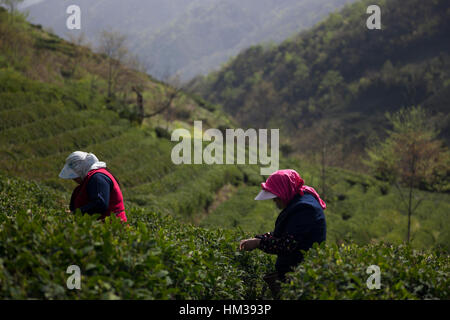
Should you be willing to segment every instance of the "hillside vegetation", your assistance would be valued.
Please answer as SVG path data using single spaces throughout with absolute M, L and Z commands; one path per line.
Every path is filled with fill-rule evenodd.
M 59 93 L 57 89 L 24 78 L 10 70 L 0 70 L 2 94 L 11 96 L 14 103 L 21 101 L 26 107 L 2 108 L 1 115 L 10 120 L 2 123 L 0 153 L 1 169 L 9 174 L 40 181 L 56 189 L 66 191 L 66 202 L 75 183 L 57 178 L 68 154 L 79 149 L 94 152 L 100 159 L 105 160 L 122 184 L 127 206 L 142 206 L 206 226 L 241 227 L 248 231 L 265 232 L 271 229 L 278 213 L 271 201 L 252 201 L 260 189 L 260 184 L 264 179 L 255 165 L 174 165 L 169 156 L 174 143 L 165 138 L 159 138 L 154 130 L 147 126 L 141 127 L 130 125 L 128 120 L 122 119 L 113 111 L 101 110 L 101 118 L 97 109 L 79 110 L 75 105 L 52 98 Z M 398 201 L 398 194 L 386 185 L 368 176 L 356 174 L 339 169 L 328 169 L 327 216 L 329 223 L 329 240 L 333 242 L 351 238 L 363 244 L 373 239 L 382 239 L 399 243 L 404 239 L 406 220 Z M 448 219 L 449 207 L 448 195 L 422 192 L 418 195 L 425 198 L 413 219 L 413 244 L 422 247 L 441 245 L 448 247 L 449 241 Z M 281 168 L 290 167 L 298 170 L 308 184 L 312 185 L 320 191 L 319 168 L 292 161 L 282 161 Z M 5 89 L 12 87 L 26 89 L 17 91 Z M 46 101 L 50 100 L 35 105 L 34 101 Z
M 253 201 L 263 179 L 257 165 L 174 165 L 170 156 L 175 143 L 170 141 L 170 130 L 180 127 L 191 129 L 193 120 L 203 119 L 205 127 L 232 127 L 234 122 L 225 116 L 219 107 L 180 91 L 168 113 L 138 123 L 133 119 L 134 99 L 129 100 L 131 85 L 137 80 L 144 88 L 143 93 L 147 111 L 155 110 L 170 87 L 124 66 L 115 88 L 112 104 L 107 101 L 106 57 L 69 43 L 26 22 L 17 15 L 14 20 L 0 9 L 0 296 L 5 299 L 39 298 L 44 299 L 248 299 L 270 298 L 261 278 L 262 274 L 273 270 L 274 257 L 258 252 L 237 252 L 239 240 L 263 232 L 271 231 L 278 212 L 271 201 Z M 327 243 L 308 253 L 306 263 L 292 275 L 290 288 L 283 289 L 284 298 L 368 298 L 372 299 L 411 298 L 448 298 L 448 267 L 450 202 L 447 194 L 416 191 L 424 200 L 412 217 L 412 239 L 410 248 L 402 246 L 406 233 L 406 215 L 399 204 L 397 192 L 386 183 L 367 175 L 336 168 L 326 168 L 327 182 L 323 186 L 320 177 L 321 167 L 282 156 L 280 168 L 295 168 L 309 185 L 314 186 L 327 202 Z M 116 218 L 101 224 L 93 217 L 67 213 L 70 192 L 76 183 L 59 179 L 58 175 L 68 154 L 77 149 L 92 152 L 108 164 L 122 185 L 129 225 L 124 227 Z M 382 291 L 369 291 L 365 285 L 367 267 L 378 263 L 386 274 Z M 83 290 L 66 290 L 67 266 L 80 265 Z M 318 274 L 323 263 L 332 266 L 344 264 L 343 276 L 337 283 L 332 274 Z M 314 280 L 306 292 L 302 283 L 305 273 Z
M 126 212 L 132 222 L 127 228 L 115 219 L 102 223 L 89 215 L 67 214 L 59 202 L 60 194 L 40 185 L 0 176 L 0 298 L 5 299 L 23 299 L 27 298 L 54 299 L 254 299 L 262 296 L 262 280 L 256 275 L 267 271 L 272 262 L 267 255 L 237 252 L 237 242 L 245 234 L 220 229 L 208 230 L 177 222 L 169 217 L 135 208 Z M 68 275 L 65 270 L 71 265 L 78 265 L 82 272 L 82 290 L 68 290 L 66 286 Z
M 341 7 L 352 0 L 231 0 L 154 0 L 150 1 L 130 0 L 125 3 L 121 0 L 96 0 L 95 5 L 89 0 L 78 0 L 76 4 L 80 6 L 83 14 L 81 31 L 71 30 L 70 34 L 84 34 L 89 41 L 96 46 L 102 28 L 127 34 L 130 49 L 149 65 L 149 72 L 160 78 L 168 74 L 173 75 L 178 74 L 186 81 L 199 74 L 204 74 L 219 67 L 230 58 L 249 46 L 261 42 L 274 41 L 278 43 L 291 35 L 311 26 L 333 10 Z M 64 14 L 68 4 L 58 0 L 47 0 L 27 8 L 33 21 L 53 30 L 56 34 L 65 37 L 69 35 L 65 22 L 68 16 Z
M 105 224 L 97 221 L 96 217 L 66 214 L 58 201 L 60 194 L 38 184 L 0 176 L 0 298 L 5 299 L 258 299 L 272 299 L 261 278 L 262 274 L 273 270 L 273 258 L 260 252 L 241 252 L 237 250 L 239 240 L 251 234 L 220 229 L 204 229 L 180 223 L 169 217 L 137 208 L 127 211 L 131 224 L 127 228 L 116 219 L 107 219 Z M 282 299 L 344 299 L 353 298 L 376 299 L 449 299 L 449 256 L 439 251 L 417 251 L 404 246 L 368 245 L 362 247 L 352 244 L 337 246 L 324 244 L 309 251 L 302 266 L 290 275 L 289 282 L 282 290 Z M 364 271 L 371 264 L 379 265 L 382 272 L 382 285 L 380 290 L 368 290 L 365 283 L 368 276 Z M 72 264 L 81 268 L 81 290 L 70 290 L 65 286 L 70 275 L 66 271 Z
M 249 48 L 230 61 L 220 70 L 190 82 L 191 89 L 203 96 L 206 100 L 222 104 L 227 112 L 239 120 L 243 127 L 279 128 L 284 141 L 290 144 L 295 152 L 313 154 L 320 153 L 324 145 L 335 152 L 330 161 L 348 168 L 361 167 L 361 158 L 368 143 L 381 136 L 388 123 L 384 116 L 385 112 L 393 112 L 405 107 L 420 105 L 428 111 L 430 120 L 441 132 L 441 137 L 449 144 L 450 53 L 448 37 L 450 30 L 450 6 L 448 1 L 442 0 L 425 1 L 414 0 L 408 1 L 393 0 L 367 1 L 363 0 L 347 6 L 339 12 L 330 14 L 324 21 L 277 46 L 268 47 L 259 45 Z M 381 30 L 370 30 L 366 27 L 367 7 L 376 3 L 381 9 Z
M 182 94 L 173 109 L 192 108 L 191 119 L 169 119 L 166 114 L 158 119 L 147 119 L 142 126 L 120 116 L 120 110 L 106 108 L 106 81 L 100 72 L 104 58 L 80 47 L 75 46 L 18 20 L 13 26 L 7 25 L 7 14 L 3 13 L 3 30 L 16 29 L 16 38 L 24 39 L 10 43 L 4 39 L 0 52 L 4 62 L 0 70 L 0 112 L 2 120 L 0 130 L 0 169 L 9 175 L 37 181 L 65 193 L 66 204 L 75 183 L 57 178 L 68 154 L 76 150 L 93 152 L 104 161 L 121 182 L 127 208 L 139 206 L 203 226 L 233 228 L 240 227 L 249 232 L 260 233 L 272 230 L 278 211 L 271 201 L 253 201 L 265 177 L 260 176 L 258 165 L 175 165 L 171 160 L 171 151 L 175 143 L 170 141 L 169 129 L 179 127 L 191 128 L 193 119 L 204 119 L 206 126 L 227 126 L 227 120 L 219 109 L 212 111 L 198 105 L 188 96 Z M 327 200 L 328 238 L 331 243 L 352 239 L 360 244 L 382 240 L 400 244 L 405 239 L 407 222 L 404 211 L 400 205 L 398 193 L 387 184 L 365 175 L 336 168 L 327 168 L 326 193 L 321 178 L 322 168 L 282 156 L 280 168 L 295 168 L 309 185 L 314 186 Z M 440 246 L 448 249 L 450 235 L 447 221 L 450 213 L 448 195 L 422 192 L 417 195 L 425 199 L 412 219 L 412 245 L 421 248 Z M 145 107 L 151 109 L 165 88 L 163 84 L 149 81 L 146 96 L 156 96 Z M 77 58 L 81 59 L 73 76 L 64 79 L 60 72 Z M 12 55 L 13 45 L 21 47 L 22 60 Z M 83 59 L 72 56 L 73 52 L 84 52 Z M 126 86 L 118 92 L 119 96 L 128 90 Z M 37 64 L 26 62 L 35 59 Z M 47 71 L 36 72 L 39 68 Z
M 144 125 L 138 125 L 124 114 L 123 109 L 133 112 L 134 102 L 121 97 L 130 95 L 130 77 L 123 80 L 123 86 L 118 83 L 116 90 L 116 105 L 108 107 L 106 101 L 106 81 L 103 71 L 107 62 L 103 56 L 97 55 L 82 47 L 77 47 L 20 20 L 11 25 L 7 13 L 0 11 L 2 34 L 0 45 L 0 116 L 2 120 L 0 127 L 0 163 L 3 171 L 39 181 L 58 189 L 71 190 L 74 183 L 59 179 L 57 175 L 68 154 L 75 150 L 88 150 L 105 160 L 120 179 L 125 189 L 158 181 L 164 176 L 173 183 L 170 190 L 186 197 L 186 190 L 207 189 L 189 200 L 199 200 L 191 206 L 204 205 L 206 196 L 210 197 L 221 184 L 232 180 L 238 169 L 226 167 L 175 166 L 170 159 L 172 145 L 169 130 L 178 127 L 191 128 L 194 119 L 203 119 L 205 126 L 223 127 L 231 123 L 221 111 L 208 106 L 209 110 L 199 105 L 190 96 L 180 93 L 171 107 L 170 114 L 164 114 L 144 121 Z M 143 94 L 149 112 L 158 107 L 158 101 L 169 86 L 154 81 L 142 74 L 128 69 L 142 83 L 147 87 Z M 204 183 L 191 187 L 174 183 L 194 178 L 204 179 Z M 76 70 L 68 76 L 65 72 L 68 66 L 76 66 Z M 139 193 L 137 189 L 132 195 L 139 204 Z M 142 194 L 147 191 L 142 187 Z

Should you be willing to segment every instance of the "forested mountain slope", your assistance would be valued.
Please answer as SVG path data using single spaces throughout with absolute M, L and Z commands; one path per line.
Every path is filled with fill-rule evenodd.
M 221 185 L 243 174 L 237 167 L 193 165 L 177 166 L 171 160 L 171 150 L 174 145 L 170 140 L 170 130 L 180 127 L 191 129 L 194 119 L 203 119 L 204 127 L 233 126 L 225 114 L 211 105 L 200 106 L 194 98 L 180 91 L 167 110 L 154 117 L 143 119 L 142 123 L 136 122 L 136 100 L 133 87 L 139 85 L 142 89 L 144 113 L 151 113 L 159 109 L 161 103 L 167 103 L 166 93 L 173 89 L 168 85 L 156 81 L 143 74 L 122 65 L 111 97 L 108 97 L 108 59 L 85 48 L 76 46 L 23 21 L 17 16 L 14 22 L 4 10 L 0 10 L 0 120 L 0 167 L 3 172 L 42 182 L 57 189 L 69 191 L 73 188 L 73 182 L 59 179 L 58 174 L 67 156 L 75 150 L 84 150 L 95 153 L 100 159 L 104 159 L 122 183 L 128 202 L 143 205 L 153 199 L 149 192 L 159 192 L 158 201 L 164 212 L 174 214 L 181 213 L 186 217 L 197 207 L 203 208 Z M 189 199 L 188 203 L 174 213 L 171 206 L 169 197 Z M 141 187 L 131 193 L 126 192 L 137 186 Z M 191 185 L 179 182 L 191 181 Z M 162 183 L 166 179 L 169 184 Z
M 170 112 L 137 123 L 133 117 L 136 99 L 131 87 L 134 82 L 142 84 L 146 113 L 156 110 L 170 87 L 124 66 L 114 90 L 113 104 L 107 102 L 107 59 L 82 47 L 76 46 L 25 22 L 16 17 L 13 23 L 4 11 L 0 11 L 1 42 L 0 48 L 0 169 L 6 176 L 16 176 L 35 181 L 62 192 L 66 207 L 75 182 L 59 179 L 58 175 L 68 154 L 76 150 L 93 152 L 108 165 L 121 182 L 124 192 L 126 208 L 141 207 L 154 212 L 171 215 L 183 221 L 207 227 L 243 228 L 247 232 L 262 233 L 272 230 L 279 212 L 271 201 L 253 201 L 260 188 L 260 184 L 266 177 L 260 176 L 259 165 L 175 165 L 170 156 L 175 143 L 170 140 L 170 130 L 181 127 L 192 129 L 193 120 L 202 120 L 204 127 L 229 128 L 234 126 L 218 107 L 181 92 L 173 102 Z M 326 188 L 322 184 L 320 166 L 288 158 L 282 153 L 279 168 L 292 168 L 299 172 L 307 184 L 317 189 L 327 201 L 328 242 L 337 243 L 351 239 L 360 244 L 382 240 L 398 244 L 404 240 L 406 232 L 406 218 L 402 207 L 398 205 L 398 195 L 388 185 L 369 176 L 335 168 L 327 168 Z M 448 195 L 435 193 L 420 192 L 425 200 L 412 218 L 413 245 L 422 248 L 437 246 L 448 248 L 449 241 L 448 222 L 449 206 Z
M 450 3 L 444 0 L 424 1 L 415 0 L 407 1 L 392 0 L 372 1 L 363 0 L 348 6 L 338 13 L 334 13 L 310 30 L 301 33 L 275 47 L 254 46 L 238 55 L 220 70 L 191 82 L 191 89 L 200 94 L 206 99 L 220 104 L 244 126 L 279 128 L 284 141 L 290 143 L 298 154 L 320 153 L 324 145 L 339 147 L 334 156 L 340 165 L 350 167 L 360 165 L 360 158 L 369 140 L 380 137 L 387 126 L 385 113 L 416 105 L 424 106 L 448 145 L 450 134 L 449 102 L 450 94 Z M 366 27 L 367 7 L 376 3 L 381 9 L 381 30 L 370 30 Z
M 150 72 L 158 78 L 178 73 L 184 81 L 200 73 L 204 74 L 216 68 L 243 49 L 260 42 L 274 41 L 279 42 L 303 29 L 311 26 L 329 13 L 353 0 L 225 0 L 144 0 L 129 0 L 125 2 L 121 0 L 78 0 L 70 3 L 79 5 L 82 11 L 82 28 L 79 32 L 75 30 L 69 33 L 74 34 L 84 33 L 87 39 L 95 45 L 98 41 L 100 31 L 104 29 L 113 30 L 127 35 L 130 49 L 148 64 Z M 55 33 L 63 37 L 69 35 L 66 25 L 67 15 L 65 13 L 68 3 L 57 0 L 46 0 L 26 8 L 30 13 L 30 19 L 46 27 L 51 27 Z
M 253 201 L 263 179 L 256 165 L 174 165 L 169 156 L 174 143 L 170 141 L 170 130 L 179 127 L 190 128 L 193 119 L 201 119 L 207 127 L 234 126 L 219 108 L 181 91 L 170 104 L 169 112 L 138 122 L 136 118 L 136 100 L 132 86 L 139 86 L 146 112 L 153 112 L 173 88 L 121 64 L 111 95 L 108 95 L 108 59 L 85 48 L 71 44 L 26 22 L 19 16 L 12 17 L 0 9 L 0 299 L 271 299 L 262 277 L 265 273 L 273 271 L 274 257 L 258 252 L 238 252 L 239 240 L 272 230 L 278 212 L 271 201 Z M 327 193 L 322 193 L 318 177 L 319 167 L 283 157 L 279 166 L 298 170 L 308 185 L 316 187 L 327 201 L 327 242 L 310 250 L 305 256 L 305 262 L 290 277 L 280 294 L 282 299 L 448 299 L 449 245 L 449 195 L 421 192 L 424 201 L 413 217 L 411 246 L 402 245 L 406 229 L 406 218 L 396 194 L 388 185 L 369 176 L 335 168 L 328 168 Z M 103 223 L 94 216 L 67 213 L 68 198 L 75 183 L 57 178 L 66 156 L 77 148 L 93 152 L 105 161 L 119 179 L 123 189 L 128 220 L 127 226 L 113 218 Z M 375 264 L 383 268 L 382 290 L 368 290 L 366 268 Z M 82 290 L 68 290 L 68 265 L 80 267 Z

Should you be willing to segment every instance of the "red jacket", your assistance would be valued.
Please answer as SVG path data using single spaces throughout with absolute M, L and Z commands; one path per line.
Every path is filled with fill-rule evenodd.
M 90 179 L 95 173 L 100 173 L 104 174 L 112 180 L 113 184 L 113 189 L 111 190 L 109 203 L 108 210 L 102 213 L 101 219 L 103 220 L 105 217 L 110 216 L 111 213 L 115 213 L 116 217 L 120 218 L 123 222 L 127 222 L 127 217 L 126 217 L 122 193 L 118 184 L 113 175 L 105 169 L 102 168 L 89 171 L 81 184 L 77 187 L 75 189 L 72 194 L 72 199 L 71 201 L 74 205 L 74 209 L 80 208 L 89 203 L 89 200 L 87 190 L 87 186 Z

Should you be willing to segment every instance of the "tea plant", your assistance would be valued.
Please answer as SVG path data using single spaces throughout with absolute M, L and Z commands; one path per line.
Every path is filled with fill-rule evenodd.
M 305 257 L 305 261 L 296 268 L 295 272 L 289 274 L 287 283 L 282 285 L 282 299 L 446 299 L 450 299 L 450 282 L 448 278 L 450 270 L 450 259 L 449 255 L 439 250 L 418 251 L 408 246 L 380 243 L 361 246 L 353 243 L 347 243 L 339 246 L 322 244 L 308 251 Z M 380 269 L 380 288 L 369 289 L 366 282 L 371 274 L 365 273 L 370 265 L 377 265 Z

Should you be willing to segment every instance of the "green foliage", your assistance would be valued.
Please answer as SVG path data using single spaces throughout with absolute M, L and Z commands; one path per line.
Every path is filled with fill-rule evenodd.
M 279 212 L 274 206 L 272 201 L 254 201 L 253 199 L 261 189 L 260 186 L 241 186 L 234 191 L 227 200 L 219 204 L 200 224 L 204 226 L 221 226 L 232 229 L 238 227 L 250 232 L 261 234 L 273 230 L 274 223 Z
M 114 218 L 101 223 L 93 216 L 65 213 L 61 205 L 62 195 L 45 187 L 1 175 L 0 180 L 0 296 L 5 299 L 257 299 L 270 297 L 261 275 L 273 271 L 273 258 L 257 250 L 249 253 L 237 251 L 239 240 L 252 234 L 222 229 L 204 229 L 180 223 L 172 218 L 137 208 L 127 208 L 130 225 L 124 225 Z M 447 274 L 450 263 L 448 254 L 438 250 L 428 251 L 418 251 L 402 245 L 374 244 L 361 246 L 347 243 L 339 246 L 327 245 L 316 246 L 306 253 L 304 262 L 288 275 L 288 281 L 282 288 L 282 299 L 449 299 Z M 366 286 L 366 270 L 369 265 L 378 265 L 381 270 L 381 290 L 369 290 Z M 70 290 L 66 288 L 67 267 L 75 264 L 81 268 L 81 290 Z
M 366 162 L 372 169 L 375 175 L 392 183 L 400 183 L 412 187 L 426 187 L 432 190 L 440 190 L 436 188 L 450 185 L 448 171 L 450 160 L 450 154 L 448 148 L 444 147 L 442 142 L 437 139 L 438 132 L 430 123 L 429 116 L 422 107 L 414 107 L 410 109 L 403 109 L 393 114 L 385 114 L 392 128 L 388 131 L 386 140 L 368 149 L 369 160 Z M 441 191 L 448 191 L 448 188 Z
M 372 241 L 386 241 L 396 244 L 402 244 L 405 240 L 408 219 L 398 190 L 386 183 L 366 175 L 336 168 L 327 168 L 327 194 L 322 194 L 319 176 L 320 168 L 313 166 L 307 166 L 303 161 L 300 166 L 298 161 L 282 161 L 281 168 L 291 168 L 300 173 L 306 184 L 314 187 L 325 199 L 327 206 L 325 213 L 327 221 L 327 241 L 332 244 L 350 240 L 361 246 Z M 199 224 L 203 226 L 223 226 L 229 228 L 239 227 L 254 234 L 259 234 L 274 230 L 275 221 L 279 211 L 272 201 L 253 201 L 260 189 L 260 182 L 264 181 L 264 177 L 258 177 L 258 171 L 254 169 L 255 179 L 259 183 L 240 185 L 236 188 L 219 192 L 217 198 L 226 200 L 220 202 L 208 211 L 207 215 Z M 411 229 L 411 247 L 422 249 L 436 247 L 440 247 L 446 250 L 450 250 L 449 244 L 450 230 L 446 222 L 450 217 L 450 195 L 414 190 L 414 202 L 420 201 L 420 205 L 416 209 L 412 218 Z M 251 172 L 252 168 L 246 168 L 246 172 Z
M 448 141 L 449 133 L 447 104 L 449 87 L 445 85 L 450 77 L 450 57 L 446 31 L 449 25 L 449 2 L 444 0 L 432 1 L 376 1 L 364 0 L 348 5 L 338 13 L 334 13 L 311 29 L 295 36 L 274 47 L 254 46 L 242 52 L 219 70 L 201 79 L 195 79 L 191 84 L 195 92 L 202 95 L 205 99 L 219 104 L 245 127 L 279 127 L 282 140 L 288 140 L 300 150 L 311 150 L 310 145 L 320 144 L 322 140 L 318 128 L 325 127 L 329 121 L 336 121 L 341 129 L 331 134 L 330 144 L 342 146 L 346 152 L 338 164 L 350 169 L 361 165 L 360 158 L 364 153 L 367 141 L 389 125 L 383 116 L 386 111 L 394 112 L 404 107 L 419 105 L 428 110 L 435 127 L 444 128 L 440 137 Z M 382 9 L 382 31 L 370 31 L 365 26 L 367 6 L 378 4 Z M 291 135 L 301 130 L 302 134 Z
M 422 201 L 413 202 L 414 187 L 426 186 L 432 190 L 442 186 L 450 185 L 448 177 L 450 157 L 448 149 L 442 147 L 442 143 L 436 139 L 437 131 L 430 126 L 426 112 L 421 107 L 416 107 L 409 110 L 402 110 L 392 115 L 386 114 L 393 128 L 389 131 L 387 139 L 368 151 L 369 159 L 368 163 L 376 174 L 396 185 L 408 216 L 408 226 L 407 239 L 409 243 L 410 237 L 411 216 Z M 404 195 L 399 185 L 403 185 L 408 188 L 409 196 Z
M 156 135 L 160 138 L 164 138 L 169 140 L 171 139 L 171 135 L 169 131 L 167 129 L 160 127 L 156 127 L 155 129 Z
M 242 228 L 251 233 L 262 233 L 272 230 L 278 211 L 271 201 L 252 201 L 265 178 L 260 175 L 258 166 L 253 165 L 174 165 L 170 158 L 173 143 L 170 139 L 158 138 L 156 132 L 150 128 L 133 126 L 114 112 L 105 109 L 97 89 L 91 89 L 92 78 L 78 81 L 74 80 L 62 87 L 30 80 L 11 69 L 0 69 L 0 113 L 6 121 L 2 122 L 0 141 L 0 166 L 11 174 L 40 181 L 54 189 L 72 192 L 73 182 L 59 179 L 57 175 L 69 153 L 80 149 L 92 152 L 104 161 L 119 179 L 122 185 L 126 203 L 145 207 L 149 210 L 177 216 L 185 221 L 212 227 Z M 404 238 L 406 221 L 402 209 L 397 206 L 400 197 L 395 190 L 389 190 L 388 185 L 364 175 L 336 169 L 327 169 L 327 202 L 328 240 L 333 243 L 350 238 L 359 244 L 364 244 L 372 239 L 385 240 L 400 244 Z M 449 236 L 447 220 L 449 211 L 447 196 L 439 194 L 417 193 L 419 197 L 425 197 L 412 220 L 412 246 L 420 248 L 441 245 L 448 249 Z M 282 158 L 279 168 L 295 168 L 307 182 L 321 192 L 320 168 L 308 167 L 305 163 Z M 223 187 L 229 184 L 233 187 L 223 193 Z M 80 105 L 87 105 L 86 109 L 80 109 Z
M 310 300 L 351 299 L 450 299 L 450 283 L 448 277 L 450 270 L 450 257 L 438 250 L 432 251 L 418 251 L 403 245 L 398 246 L 383 243 L 360 246 L 353 243 L 346 243 L 339 246 L 322 244 L 320 246 L 316 245 L 306 253 L 304 262 L 297 267 L 295 271 L 289 274 L 287 283 L 282 285 L 282 299 L 305 299 Z M 365 272 L 370 265 L 377 265 L 380 269 L 380 289 L 368 289 L 366 282 L 370 275 Z
M 262 254 L 244 253 L 238 252 L 239 239 L 248 235 L 221 229 L 207 230 L 180 223 L 168 217 L 135 208 L 127 210 L 131 225 L 124 225 L 114 218 L 101 223 L 93 216 L 66 213 L 53 199 L 54 193 L 49 193 L 47 188 L 42 189 L 37 185 L 1 176 L 0 201 L 0 296 L 4 299 L 117 299 L 250 299 L 261 298 L 264 294 L 261 276 L 271 264 L 270 259 Z M 67 290 L 66 283 L 69 276 L 66 272 L 67 267 L 75 264 L 81 268 L 81 290 Z
M 5 298 L 89 299 L 93 298 L 160 299 L 250 299 L 267 297 L 260 277 L 273 268 L 273 257 L 258 251 L 247 253 L 237 252 L 238 240 L 272 230 L 278 211 L 271 201 L 253 201 L 263 179 L 257 166 L 243 165 L 174 165 L 170 158 L 173 144 L 165 132 L 157 132 L 146 125 L 136 126 L 121 117 L 117 111 L 107 110 L 104 103 L 105 79 L 95 70 L 102 68 L 102 58 L 87 51 L 83 67 L 66 79 L 62 79 L 57 61 L 70 61 L 67 42 L 57 40 L 47 42 L 52 48 L 35 48 L 40 58 L 48 56 L 56 62 L 51 64 L 40 60 L 33 73 L 26 59 L 8 59 L 14 55 L 8 42 L 0 45 L 0 108 L 0 169 L 10 177 L 0 176 L 0 295 Z M 376 240 L 402 244 L 405 218 L 398 205 L 398 195 L 384 183 L 365 175 L 329 167 L 326 190 L 328 238 L 329 243 L 339 243 L 351 238 L 360 245 Z M 69 152 L 80 149 L 94 153 L 108 164 L 121 183 L 130 224 L 127 228 L 115 220 L 102 224 L 91 217 L 65 213 L 74 183 L 57 177 Z M 450 240 L 448 195 L 419 192 L 425 198 L 412 220 L 412 246 L 416 248 L 441 247 L 448 252 Z M 236 89 L 231 88 L 229 100 L 249 92 L 252 105 L 269 101 L 284 111 L 289 110 L 287 103 L 278 103 L 275 84 L 265 79 L 267 75 L 246 64 L 245 54 L 240 56 L 240 68 L 248 72 L 249 80 Z M 176 101 L 178 111 L 189 110 L 192 119 L 204 119 L 212 128 L 216 123 L 223 131 L 230 123 L 216 107 L 213 113 L 207 105 L 199 108 L 192 104 L 195 98 L 184 96 Z M 282 158 L 280 168 L 295 168 L 309 185 L 321 190 L 319 169 L 296 160 Z M 335 67 L 324 82 L 327 99 L 341 95 L 342 80 L 347 74 Z M 308 59 L 282 53 L 278 58 L 289 63 L 288 69 L 296 70 L 298 79 L 304 79 L 310 72 Z M 68 291 L 65 286 L 67 266 L 79 263 L 83 274 L 82 291 Z M 388 70 L 382 75 L 391 83 L 403 82 L 411 72 L 405 69 L 403 74 L 391 78 Z M 353 81 L 352 92 L 362 92 L 372 80 L 368 77 L 363 81 Z M 15 26 L 19 39 L 21 34 L 30 37 L 28 26 L 17 19 Z M 144 98 L 149 99 L 165 90 L 164 84 L 151 83 L 159 88 L 144 93 Z M 255 60 L 262 59 L 266 49 L 255 47 L 248 51 Z M 54 83 L 28 76 L 48 72 Z M 33 27 L 31 35 L 49 39 L 54 38 Z M 435 60 L 431 77 L 442 75 L 438 72 L 442 61 Z M 11 175 L 38 181 L 42 184 L 20 182 Z M 127 102 L 126 92 L 120 92 L 120 102 Z M 321 105 L 316 100 L 310 100 L 306 106 Z M 6 24 L 0 24 L 1 30 L 13 30 Z M 204 229 L 187 224 L 194 222 L 208 228 Z M 157 128 L 159 119 L 149 124 Z M 260 114 L 261 120 L 269 114 Z

